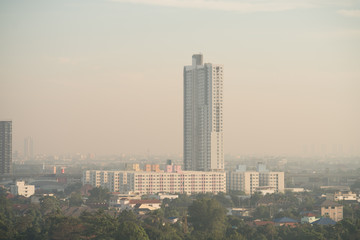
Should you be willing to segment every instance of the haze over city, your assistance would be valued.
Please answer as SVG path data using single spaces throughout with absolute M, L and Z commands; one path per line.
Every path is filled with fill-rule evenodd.
M 153 1 L 86 1 L 1 1 L 0 6 L 0 119 L 11 119 L 13 123 L 13 150 L 23 151 L 24 138 L 30 136 L 34 139 L 36 152 L 54 154 L 77 152 L 104 154 L 135 153 L 183 153 L 183 66 L 191 63 L 191 54 L 202 52 L 205 62 L 224 65 L 224 153 L 239 154 L 302 154 L 306 152 L 326 154 L 360 154 L 360 19 L 359 4 L 355 1 L 282 1 L 184 1 L 175 0 Z

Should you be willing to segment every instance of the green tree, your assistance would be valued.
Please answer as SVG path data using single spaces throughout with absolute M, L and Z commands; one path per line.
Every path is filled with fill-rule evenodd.
M 81 206 L 83 203 L 83 201 L 80 193 L 72 193 L 69 199 L 69 205 L 72 206 Z
M 80 239 L 81 236 L 83 231 L 83 227 L 79 218 L 67 217 L 57 214 L 53 214 L 47 218 L 48 230 L 48 239 L 57 240 L 69 240 Z
M 113 217 L 106 213 L 102 210 L 100 210 L 94 213 L 90 213 L 84 212 L 80 217 L 81 222 L 84 226 L 84 235 L 89 238 L 91 237 L 97 239 L 112 239 L 119 225 L 119 223 L 116 218 Z
M 260 206 L 256 208 L 253 214 L 254 219 L 255 218 L 262 219 L 266 218 L 269 219 L 271 218 L 270 213 L 270 206 Z
M 220 239 L 224 236 L 226 227 L 225 223 L 226 211 L 224 207 L 222 207 L 220 203 L 214 199 L 200 199 L 193 202 L 193 203 L 189 208 L 189 216 L 190 216 L 189 220 L 192 224 L 194 228 L 194 232 L 193 234 L 197 237 L 207 239 Z
M 74 183 L 69 185 L 64 189 L 64 193 L 67 195 L 71 195 L 70 194 L 75 192 L 77 193 L 80 192 L 81 186 L 82 188 L 82 183 L 80 182 L 78 183 Z
M 230 196 L 225 194 L 222 192 L 218 193 L 218 194 L 214 196 L 215 200 L 217 200 L 222 206 L 226 208 L 230 208 L 234 206 L 234 204 L 231 197 Z
M 102 203 L 110 199 L 110 195 L 107 189 L 100 187 L 96 187 L 89 191 L 90 195 L 88 199 L 89 202 L 94 203 Z
M 42 214 L 47 214 L 56 211 L 60 211 L 60 202 L 55 197 L 49 196 L 45 196 L 40 199 L 40 207 Z
M 122 223 L 121 223 L 118 229 L 115 234 L 115 239 L 118 240 L 149 240 L 149 238 L 145 231 L 142 227 L 131 221 L 127 221 Z

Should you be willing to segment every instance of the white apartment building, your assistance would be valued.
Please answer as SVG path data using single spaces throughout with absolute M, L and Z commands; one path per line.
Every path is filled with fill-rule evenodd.
M 35 194 L 35 186 L 33 185 L 28 185 L 23 181 L 18 181 L 13 185 L 11 185 L 10 190 L 11 194 L 16 195 L 21 195 L 27 197 L 29 197 Z
M 226 192 L 226 172 L 209 172 L 193 171 L 171 172 L 120 171 L 106 171 L 88 170 L 83 172 L 83 178 L 82 180 L 83 184 L 89 184 L 95 187 L 100 187 L 108 188 L 110 191 L 124 193 L 131 192 L 143 194 L 168 193 L 184 193 L 188 194 L 205 193 L 212 193 L 216 194 L 220 192 Z
M 223 132 L 223 66 L 209 63 L 203 64 L 203 54 L 196 54 L 192 56 L 192 66 L 184 66 L 184 169 L 190 171 L 201 171 L 224 170 Z
M 234 191 L 243 191 L 245 194 L 250 195 L 256 192 L 262 188 L 260 187 L 267 187 L 274 190 L 274 192 L 284 192 L 284 172 L 270 172 L 262 167 L 259 170 L 259 165 L 257 171 L 246 171 L 246 169 L 242 166 L 235 171 L 231 171 L 227 173 L 227 189 Z
M 249 195 L 254 193 L 257 187 L 259 187 L 259 173 L 254 171 L 246 171 L 244 172 L 228 172 L 227 174 L 228 190 L 242 191 L 246 193 L 245 194 Z

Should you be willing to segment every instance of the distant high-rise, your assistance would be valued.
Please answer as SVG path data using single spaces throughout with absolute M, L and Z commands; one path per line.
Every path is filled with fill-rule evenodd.
M 224 170 L 223 133 L 223 66 L 209 63 L 203 64 L 203 54 L 196 54 L 192 56 L 192 66 L 184 66 L 184 166 L 185 170 L 205 171 Z
M 33 159 L 33 139 L 30 137 L 28 137 L 24 139 L 24 157 L 26 160 L 30 160 Z
M 12 167 L 12 121 L 0 121 L 0 174 L 7 174 L 11 173 Z

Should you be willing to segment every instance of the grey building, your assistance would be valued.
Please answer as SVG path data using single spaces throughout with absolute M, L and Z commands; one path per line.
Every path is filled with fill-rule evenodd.
M 185 170 L 200 171 L 211 171 L 224 170 L 223 132 L 223 66 L 209 63 L 203 63 L 203 54 L 196 54 L 192 56 L 192 66 L 184 66 L 184 166 Z
M 0 174 L 2 175 L 6 174 L 10 174 L 12 170 L 12 121 L 0 121 Z
M 28 137 L 24 139 L 24 156 L 25 160 L 32 160 L 34 156 L 33 147 L 33 141 L 32 137 Z

